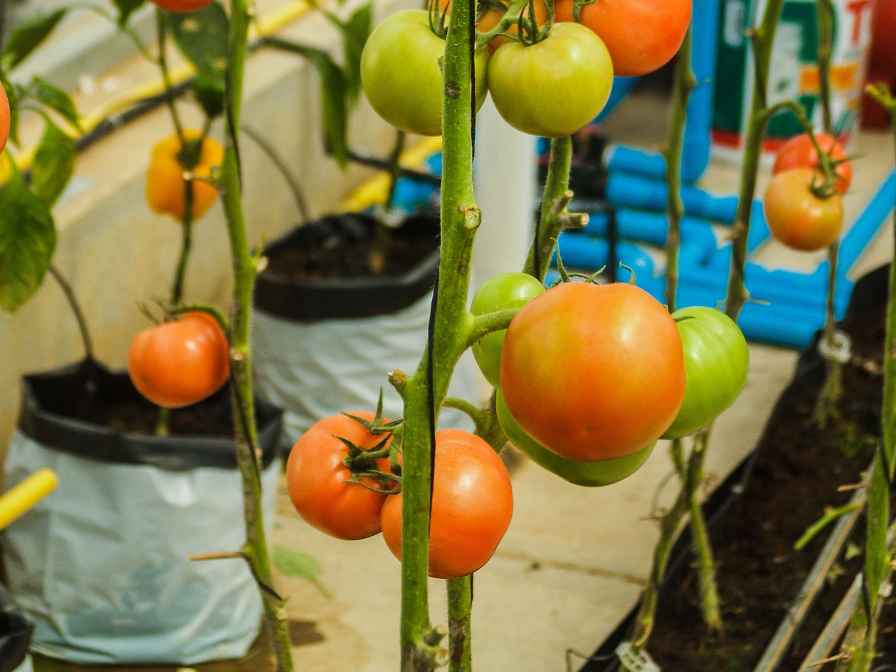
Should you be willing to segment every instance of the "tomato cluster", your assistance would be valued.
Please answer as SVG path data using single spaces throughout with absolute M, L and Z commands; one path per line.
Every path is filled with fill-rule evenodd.
M 339 539 L 354 540 L 366 538 L 382 532 L 386 544 L 399 560 L 402 556 L 402 497 L 394 464 L 384 453 L 392 453 L 396 466 L 401 462 L 400 452 L 392 444 L 392 437 L 383 419 L 368 413 L 353 413 L 329 417 L 314 424 L 294 445 L 287 465 L 287 479 L 289 495 L 299 515 L 307 522 L 323 532 Z M 480 438 L 465 431 L 453 429 L 437 431 L 430 530 L 429 573 L 436 578 L 456 578 L 476 572 L 491 558 L 509 526 L 513 509 L 512 485 L 506 467 L 490 445 Z
M 844 215 L 841 195 L 847 192 L 852 180 L 853 171 L 841 144 L 829 134 L 816 134 L 815 138 L 819 148 L 826 154 L 833 173 L 829 178 L 824 172 L 821 158 L 810 135 L 802 134 L 791 139 L 780 148 L 773 170 L 774 176 L 766 192 L 765 210 L 769 228 L 776 239 L 791 248 L 802 251 L 815 251 L 825 249 L 838 240 L 843 228 Z
M 489 91 L 500 114 L 510 125 L 526 133 L 548 137 L 569 136 L 585 126 L 602 111 L 610 96 L 615 75 L 643 75 L 664 66 L 678 51 L 691 22 L 692 0 L 604 0 L 584 6 L 576 21 L 573 0 L 561 0 L 556 3 L 556 23 L 551 23 L 543 0 L 527 6 L 518 21 L 476 51 L 475 64 L 477 103 L 480 107 Z M 390 124 L 402 130 L 425 135 L 441 135 L 442 96 L 444 85 L 441 64 L 446 42 L 433 25 L 432 15 L 425 10 L 405 10 L 391 16 L 379 25 L 368 40 L 362 56 L 362 86 L 371 105 Z M 506 5 L 491 3 L 480 16 L 477 25 L 480 35 L 493 31 L 505 15 Z M 448 9 L 448 0 L 438 0 L 442 13 Z

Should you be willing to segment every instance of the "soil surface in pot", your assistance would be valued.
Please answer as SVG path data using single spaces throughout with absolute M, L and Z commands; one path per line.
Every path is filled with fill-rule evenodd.
M 400 276 L 410 271 L 438 248 L 437 228 L 438 220 L 437 215 L 408 217 L 398 228 L 382 226 L 377 228 L 372 217 L 347 214 L 328 217 L 318 222 L 329 226 L 315 228 L 320 230 L 301 245 L 286 246 L 269 253 L 266 272 L 296 281 L 316 279 L 361 278 L 380 276 Z
M 817 536 L 802 552 L 795 551 L 793 546 L 807 528 L 821 516 L 825 507 L 846 504 L 852 493 L 837 493 L 839 485 L 857 483 L 871 460 L 880 429 L 882 378 L 878 372 L 852 364 L 844 368 L 844 393 L 839 406 L 840 416 L 826 432 L 812 422 L 815 401 L 824 379 L 824 365 L 815 355 L 805 354 L 797 378 L 780 399 L 763 436 L 748 489 L 712 531 L 725 629 L 722 635 L 709 635 L 701 619 L 697 578 L 692 568 L 678 574 L 683 579 L 665 586 L 654 632 L 647 649 L 663 670 L 679 672 L 747 672 L 753 669 L 786 613 L 827 538 L 830 528 Z M 798 633 L 789 654 L 778 670 L 796 671 L 862 565 L 864 523 L 861 518 L 849 544 Z M 885 296 L 853 308 L 842 327 L 851 337 L 855 356 L 880 367 L 884 335 Z M 889 598 L 881 624 L 879 664 L 896 663 L 896 600 Z M 812 669 L 834 669 L 833 664 Z

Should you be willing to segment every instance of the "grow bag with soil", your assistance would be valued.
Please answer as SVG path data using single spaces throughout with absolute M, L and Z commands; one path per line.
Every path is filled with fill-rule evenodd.
M 656 623 L 647 649 L 662 670 L 697 672 L 708 670 L 752 670 L 793 602 L 830 531 L 821 532 L 803 551 L 794 551 L 793 544 L 827 507 L 845 505 L 852 493 L 837 493 L 838 485 L 856 483 L 871 460 L 879 434 L 882 380 L 873 363 L 881 363 L 888 266 L 863 277 L 856 285 L 846 319 L 839 327 L 851 336 L 854 362 L 843 368 L 844 393 L 839 404 L 841 417 L 827 433 L 812 425 L 812 413 L 825 376 L 825 363 L 817 353 L 817 342 L 801 355 L 793 381 L 780 397 L 755 450 L 714 494 L 705 507 L 717 564 L 725 632 L 720 637 L 709 634 L 702 623 L 697 578 L 692 567 L 689 529 L 676 543 L 661 591 Z M 863 564 L 860 552 L 838 557 L 837 574 L 829 577 L 778 669 L 783 671 L 798 670 L 814 641 Z M 618 644 L 631 638 L 637 606 L 581 670 L 612 672 L 620 669 L 614 653 Z M 896 606 L 890 600 L 882 615 L 878 665 L 896 663 Z M 864 523 L 860 522 L 854 533 L 853 548 L 861 549 Z
M 7 485 L 12 486 L 40 468 L 49 467 L 59 475 L 60 487 L 4 533 L 3 548 L 9 588 L 19 606 L 36 625 L 32 649 L 47 656 L 84 664 L 190 663 L 243 657 L 258 635 L 262 610 L 258 590 L 245 562 L 190 562 L 192 554 L 238 550 L 245 541 L 241 482 L 236 463 L 227 389 L 191 408 L 172 412 L 171 437 L 155 437 L 151 432 L 159 412 L 137 393 L 126 374 L 111 372 L 90 361 L 60 370 L 26 377 L 23 384 L 23 404 L 18 429 L 12 439 L 6 465 Z M 276 450 L 282 426 L 282 413 L 264 402 L 258 404 L 259 439 L 263 449 L 263 480 L 267 521 L 274 515 L 280 462 Z
M 399 229 L 391 230 L 384 246 L 380 273 L 371 271 L 371 258 L 377 238 L 375 218 L 359 213 L 327 217 L 295 229 L 266 248 L 267 269 L 257 278 L 253 350 L 259 393 L 286 411 L 284 441 L 289 445 L 316 420 L 345 410 L 373 409 L 383 388 L 386 414 L 398 418 L 402 411 L 401 401 L 388 384 L 387 375 L 393 368 L 414 373 L 426 343 L 433 288 L 439 265 L 438 239 L 439 221 L 435 213 L 423 213 L 408 217 Z M 475 363 L 466 355 L 455 373 L 451 394 L 477 399 Z M 456 426 L 467 426 L 466 417 L 448 410 L 442 418 Z
M 13 672 L 17 670 L 26 661 L 34 627 L 14 605 L 5 589 L 0 586 L 0 672 Z

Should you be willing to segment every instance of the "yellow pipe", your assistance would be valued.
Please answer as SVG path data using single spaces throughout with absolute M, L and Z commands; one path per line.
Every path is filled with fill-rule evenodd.
M 107 118 L 125 111 L 141 101 L 162 94 L 166 89 L 161 77 L 136 87 L 119 97 L 100 106 L 89 114 L 81 118 L 81 132 L 69 130 L 69 135 L 76 140 L 92 131 Z M 264 37 L 278 32 L 290 24 L 305 16 L 313 7 L 305 0 L 296 0 L 258 20 L 252 28 L 251 38 Z M 191 63 L 185 63 L 171 70 L 172 85 L 177 86 L 190 78 L 196 73 Z M 30 147 L 16 158 L 20 170 L 28 170 L 31 166 L 37 145 Z
M 31 475 L 0 497 L 0 530 L 4 529 L 13 522 L 25 514 L 41 500 L 53 492 L 58 486 L 58 477 L 51 469 L 42 469 Z
M 341 204 L 341 211 L 354 212 L 364 210 L 372 206 L 385 202 L 388 195 L 389 183 L 389 176 L 385 174 L 380 174 L 363 183 L 350 194 Z M 430 155 L 441 150 L 442 146 L 442 137 L 425 138 L 405 151 L 400 158 L 400 163 L 407 167 L 419 169 Z

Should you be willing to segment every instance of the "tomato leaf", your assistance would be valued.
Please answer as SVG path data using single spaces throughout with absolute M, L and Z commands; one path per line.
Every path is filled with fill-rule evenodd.
M 371 2 L 360 7 L 345 21 L 337 24 L 342 33 L 344 60 L 344 71 L 347 87 L 347 93 L 350 103 L 354 103 L 360 94 L 361 86 L 361 55 L 372 30 L 373 20 L 373 7 Z
M 112 0 L 118 10 L 118 24 L 121 26 L 126 26 L 132 14 L 144 4 L 144 0 Z
M 32 92 L 35 98 L 45 106 L 57 112 L 76 128 L 80 130 L 80 119 L 76 108 L 71 98 L 68 93 L 47 81 L 39 77 L 34 77 L 32 81 Z
M 55 226 L 49 206 L 29 190 L 19 173 L 14 173 L 0 191 L 0 308 L 10 312 L 14 311 L 30 299 L 40 286 L 51 262 L 56 243 Z
M 53 123 L 48 121 L 34 157 L 31 181 L 31 190 L 51 208 L 64 190 L 72 174 L 76 156 L 76 148 L 74 140 Z
M 297 551 L 281 546 L 275 546 L 272 550 L 271 557 L 276 568 L 286 576 L 303 578 L 310 582 L 326 597 L 330 597 L 330 593 L 320 581 L 320 566 L 316 559 L 305 553 Z
M 226 12 L 217 1 L 198 11 L 189 13 L 168 13 L 166 18 L 178 48 L 195 67 L 199 76 L 209 81 L 220 82 L 223 91 L 226 73 L 228 50 L 229 21 Z
M 224 107 L 225 85 L 224 81 L 216 78 L 209 78 L 199 73 L 194 79 L 191 86 L 194 95 L 197 101 L 209 118 L 215 118 L 223 112 Z
M 10 70 L 14 68 L 28 57 L 49 35 L 65 15 L 67 10 L 63 8 L 52 12 L 36 16 L 24 22 L 11 32 L 0 54 L 5 69 Z

